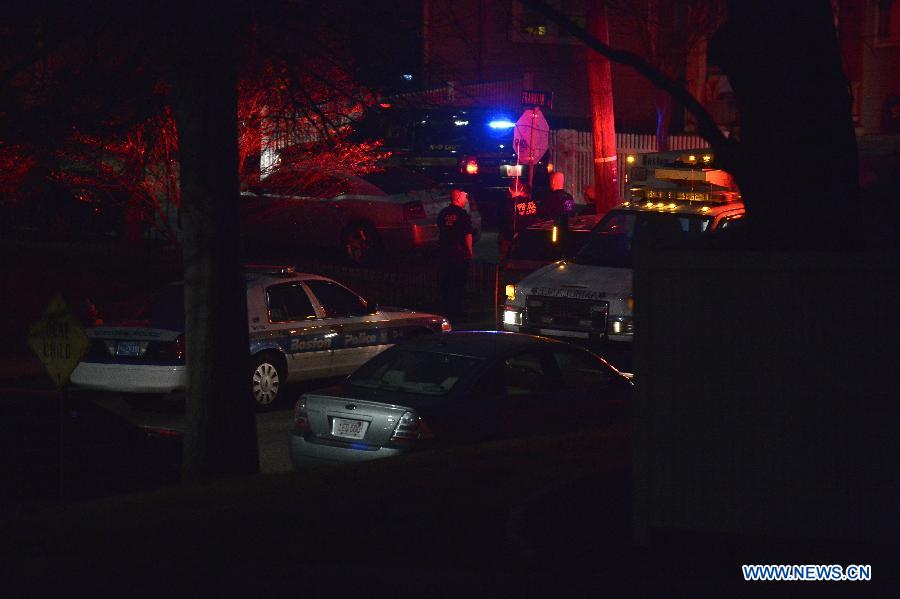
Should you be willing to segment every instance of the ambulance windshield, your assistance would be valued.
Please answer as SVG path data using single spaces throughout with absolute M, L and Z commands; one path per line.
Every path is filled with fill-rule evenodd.
M 632 247 L 637 246 L 663 247 L 676 245 L 689 240 L 709 230 L 712 219 L 708 216 L 662 212 L 640 212 L 615 210 L 607 214 L 594 230 L 590 239 L 574 257 L 573 261 L 582 264 L 601 266 L 631 268 Z

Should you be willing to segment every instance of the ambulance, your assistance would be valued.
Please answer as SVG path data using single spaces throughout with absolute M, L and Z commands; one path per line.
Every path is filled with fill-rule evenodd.
M 507 289 L 502 314 L 502 330 L 541 335 L 592 344 L 606 341 L 631 342 L 634 335 L 632 277 L 632 250 L 639 246 L 662 247 L 679 245 L 718 229 L 730 226 L 744 216 L 744 206 L 727 173 L 711 168 L 712 158 L 698 152 L 672 154 L 668 162 L 658 161 L 661 166 L 644 173 L 639 185 L 631 176 L 626 200 L 604 215 L 592 230 L 586 243 L 570 258 L 556 261 L 541 268 Z

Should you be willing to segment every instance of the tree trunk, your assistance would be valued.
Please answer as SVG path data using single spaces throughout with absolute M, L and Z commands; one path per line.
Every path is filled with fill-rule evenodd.
M 858 173 L 856 139 L 852 124 L 850 87 L 843 72 L 830 1 L 785 2 L 781 0 L 735 1 L 729 3 L 729 19 L 712 40 L 710 57 L 724 69 L 736 94 L 741 120 L 741 171 L 735 173 L 746 202 L 753 237 L 767 247 L 817 249 L 840 249 L 860 247 L 862 237 L 858 193 Z
M 186 322 L 186 351 L 188 375 L 183 475 L 188 482 L 234 475 L 257 473 L 259 468 L 254 406 L 249 398 L 249 350 L 245 280 L 242 273 L 239 208 L 237 93 L 234 53 L 236 16 L 232 3 L 201 0 L 180 6 L 174 115 L 178 131 L 181 186 Z
M 619 202 L 616 150 L 616 143 L 611 68 L 610 60 L 596 52 L 587 50 L 588 79 L 591 102 L 594 153 L 595 197 L 598 213 L 603 213 L 609 210 Z M 592 35 L 605 44 L 609 43 L 607 12 L 604 0 L 590 0 L 588 12 L 588 30 Z

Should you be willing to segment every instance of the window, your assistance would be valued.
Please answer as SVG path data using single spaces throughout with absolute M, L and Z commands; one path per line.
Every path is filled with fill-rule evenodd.
M 720 223 L 719 228 L 722 229 L 735 226 L 735 224 L 743 218 L 743 215 L 738 215 L 736 216 L 732 216 L 724 218 L 722 222 Z
M 478 363 L 474 358 L 426 352 L 398 350 L 384 352 L 361 367 L 349 377 L 348 382 L 356 386 L 427 395 L 446 395 Z
M 560 373 L 565 388 L 580 389 L 599 389 L 606 388 L 610 383 L 610 372 L 595 358 L 586 352 L 562 351 L 554 351 L 553 355 Z
M 620 212 L 612 211 L 595 228 L 591 238 L 574 257 L 575 262 L 598 266 L 623 267 L 630 267 L 632 245 L 659 247 L 674 245 L 693 238 L 706 232 L 711 222 L 711 217 L 692 215 L 680 215 L 652 212 Z
M 272 286 L 267 289 L 267 296 L 269 319 L 270 323 L 297 321 L 317 318 L 315 311 L 304 288 L 297 282 Z
M 505 393 L 510 396 L 523 395 L 542 392 L 547 390 L 549 385 L 549 379 L 539 354 L 530 352 L 508 358 L 505 362 L 503 374 L 503 379 L 505 386 Z
M 896 0 L 878 0 L 877 4 L 875 30 L 876 45 L 896 45 L 900 44 L 900 3 Z
M 278 170 L 267 177 L 264 185 L 259 186 L 255 191 L 265 194 L 282 194 L 323 199 L 331 199 L 343 194 L 350 194 L 383 196 L 384 192 L 368 182 L 351 174 L 340 172 L 331 173 L 314 170 L 304 171 Z
M 336 318 L 360 316 L 368 314 L 368 308 L 365 302 L 352 292 L 334 282 L 319 280 L 310 280 L 305 282 L 323 306 L 326 318 Z
M 540 13 L 527 8 L 518 2 L 514 2 L 511 38 L 513 42 L 528 43 L 579 43 L 567 31 L 563 30 L 554 22 Z M 583 29 L 586 25 L 586 0 L 549 0 L 548 4 L 560 12 L 570 20 Z
M 380 171 L 373 172 L 363 176 L 363 179 L 379 188 L 388 194 L 404 194 L 411 191 L 424 190 L 430 190 L 437 187 L 437 183 L 423 174 L 408 169 L 387 167 Z

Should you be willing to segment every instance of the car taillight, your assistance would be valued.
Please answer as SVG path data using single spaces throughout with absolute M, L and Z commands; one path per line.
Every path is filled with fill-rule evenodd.
M 154 437 L 173 438 L 183 438 L 183 432 L 173 429 L 151 426 L 142 426 L 142 428 L 148 436 Z
M 156 344 L 154 349 L 155 355 L 165 359 L 170 359 L 184 361 L 186 352 L 184 335 L 181 335 L 173 341 L 169 342 L 160 342 Z M 106 342 L 110 355 L 116 355 L 116 346 L 115 342 Z
M 423 419 L 412 412 L 406 411 L 401 417 L 390 439 L 390 443 L 394 444 L 409 445 L 420 441 L 433 439 L 433 434 Z
M 461 171 L 465 173 L 470 175 L 474 175 L 478 173 L 479 166 L 476 158 L 472 157 L 465 157 L 461 162 Z
M 427 217 L 424 206 L 422 202 L 418 200 L 414 201 L 408 202 L 403 205 L 403 217 L 405 221 L 428 218 Z
M 294 430 L 297 432 L 306 433 L 310 431 L 308 416 L 306 409 L 306 404 L 305 399 L 301 398 L 295 405 L 294 414 Z

